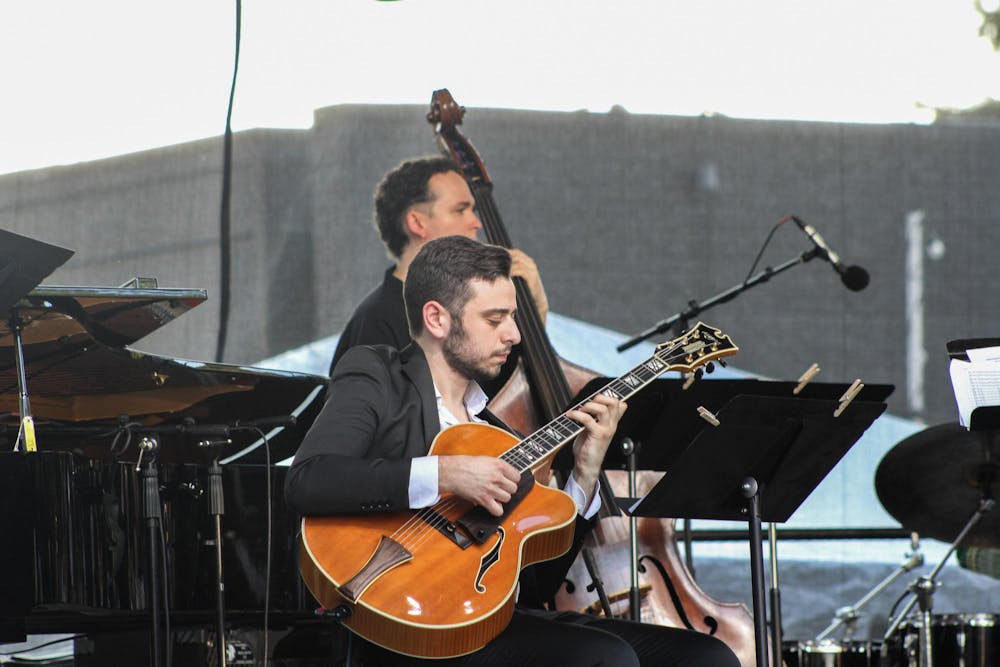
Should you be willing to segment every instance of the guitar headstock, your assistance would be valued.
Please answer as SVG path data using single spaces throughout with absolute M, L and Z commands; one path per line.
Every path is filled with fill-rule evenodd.
M 736 354 L 739 349 L 727 334 L 700 321 L 674 340 L 658 344 L 654 355 L 668 366 L 668 370 L 675 370 L 685 373 L 690 373 L 711 361 Z

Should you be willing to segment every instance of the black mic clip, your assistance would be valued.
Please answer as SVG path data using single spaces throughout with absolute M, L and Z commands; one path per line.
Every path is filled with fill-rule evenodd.
M 852 291 L 859 291 L 866 288 L 871 278 L 866 270 L 857 265 L 845 266 L 836 252 L 832 250 L 823 237 L 813 227 L 793 214 L 790 218 L 811 241 L 821 257 L 827 260 L 835 271 L 839 274 L 844 285 Z

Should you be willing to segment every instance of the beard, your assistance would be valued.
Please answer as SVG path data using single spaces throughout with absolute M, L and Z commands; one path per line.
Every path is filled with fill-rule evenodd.
M 493 380 L 500 374 L 501 365 L 492 360 L 492 355 L 487 358 L 477 358 L 460 319 L 452 317 L 453 325 L 443 342 L 442 351 L 445 359 L 453 370 L 480 384 Z M 509 347 L 495 350 L 494 354 L 510 353 Z

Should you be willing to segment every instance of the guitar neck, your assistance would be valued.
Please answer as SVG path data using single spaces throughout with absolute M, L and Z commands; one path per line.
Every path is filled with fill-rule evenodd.
M 735 354 L 738 350 L 729 337 L 719 330 L 700 322 L 674 340 L 659 345 L 653 355 L 623 375 L 612 381 L 536 431 L 499 456 L 521 472 L 534 468 L 583 431 L 584 427 L 578 422 L 567 416 L 566 412 L 577 410 L 600 394 L 621 400 L 628 399 L 659 376 L 670 370 L 692 372 L 715 359 Z
M 521 472 L 535 467 L 583 432 L 584 428 L 581 424 L 568 416 L 566 412 L 579 409 L 598 395 L 602 394 L 625 401 L 669 369 L 669 365 L 654 355 L 632 369 L 627 373 L 612 381 L 536 431 L 504 453 L 500 457 Z

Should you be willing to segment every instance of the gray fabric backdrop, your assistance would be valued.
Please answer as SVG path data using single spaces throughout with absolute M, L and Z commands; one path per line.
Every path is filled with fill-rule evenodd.
M 554 311 L 620 331 L 636 332 L 684 308 L 689 300 L 704 300 L 742 281 L 771 226 L 787 213 L 795 213 L 818 228 L 849 264 L 860 264 L 872 274 L 871 286 L 860 294 L 847 291 L 830 269 L 818 261 L 796 268 L 703 316 L 731 333 L 743 349 L 735 364 L 768 377 L 795 378 L 815 360 L 823 367 L 822 380 L 894 383 L 890 411 L 934 423 L 955 418 L 943 344 L 950 338 L 997 335 L 999 281 L 995 280 L 996 222 L 1000 215 L 1000 188 L 995 187 L 1000 125 L 960 126 L 855 125 L 655 116 L 471 109 L 462 128 L 481 152 L 496 186 L 495 195 L 513 240 L 538 260 Z M 254 130 L 236 135 L 233 187 L 233 305 L 226 361 L 249 362 L 339 331 L 357 300 L 377 282 L 387 261 L 370 223 L 371 191 L 380 175 L 404 157 L 436 151 L 424 109 L 416 106 L 340 106 L 318 110 L 314 127 L 304 131 Z M 214 356 L 219 294 L 218 245 L 221 141 L 212 139 L 89 163 L 0 176 L 0 226 L 75 249 L 77 254 L 48 283 L 116 285 L 135 275 L 155 275 L 163 286 L 206 287 L 211 301 L 141 345 L 150 351 L 204 360 Z M 925 245 L 938 238 L 946 251 L 940 259 L 924 258 L 923 309 L 925 366 L 907 365 L 906 274 L 904 220 L 913 211 L 923 211 Z M 774 266 L 808 249 L 808 241 L 789 224 L 778 231 L 761 264 Z M 924 383 L 924 408 L 907 397 L 907 380 Z

